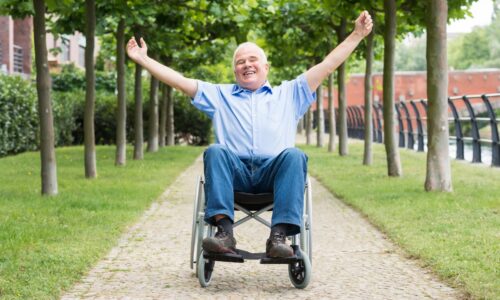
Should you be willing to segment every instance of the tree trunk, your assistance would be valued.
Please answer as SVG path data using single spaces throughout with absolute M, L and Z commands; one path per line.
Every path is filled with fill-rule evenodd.
M 312 114 L 311 107 L 309 107 L 306 113 L 306 144 L 309 145 L 311 144 L 312 136 L 311 138 L 312 132 Z
M 50 94 L 50 75 L 48 69 L 48 64 L 46 40 L 45 13 L 45 2 L 42 0 L 34 0 L 34 39 L 36 70 L 36 81 L 38 100 L 38 110 L 40 126 L 40 142 L 41 164 L 41 191 L 42 195 L 54 195 L 58 194 L 57 172 L 55 151 L 54 132 L 52 108 Z
M 148 143 L 147 152 L 158 152 L 158 131 L 159 123 L 158 125 L 159 120 L 158 113 L 158 91 L 159 81 L 153 76 L 151 76 L 150 94 L 149 105 L 149 118 Z
M 166 144 L 166 132 L 167 116 L 168 98 L 166 85 L 160 83 L 161 97 L 160 106 L 159 113 L 160 111 L 159 130 L 159 147 L 164 147 Z
M 317 89 L 317 98 L 318 96 L 317 104 L 317 111 L 316 109 L 317 117 L 317 147 L 323 147 L 324 144 L 323 139 L 324 141 L 324 123 L 323 102 L 323 88 L 321 84 L 319 85 Z
M 364 154 L 363 165 L 371 165 L 373 156 L 372 152 L 373 130 L 373 124 L 372 101 L 372 68 L 374 55 L 373 50 L 374 35 L 374 31 L 372 28 L 372 32 L 368 35 L 367 39 L 366 54 L 365 52 L 366 60 L 366 64 L 364 86 L 364 124 Z M 371 15 L 374 16 L 374 12 L 372 10 Z
M 134 131 L 135 135 L 134 142 L 134 153 L 133 158 L 136 160 L 142 160 L 143 158 L 143 122 L 143 112 L 142 89 L 142 66 L 138 64 L 135 64 L 135 68 L 134 101 L 135 105 L 134 116 Z
M 174 104 L 175 100 L 174 97 L 173 88 L 169 86 L 166 86 L 167 94 L 168 107 L 167 108 L 167 146 L 171 146 L 175 145 L 175 133 L 174 114 Z
M 117 96 L 118 106 L 117 119 L 116 150 L 115 165 L 121 166 L 126 164 L 126 102 L 125 79 L 125 39 L 124 35 L 125 27 L 125 21 L 122 17 L 119 22 L 116 34 L 117 46 L 117 59 L 116 63 L 117 73 L 117 90 L 118 94 Z
M 328 103 L 329 107 L 328 111 L 329 117 L 329 143 L 328 150 L 329 152 L 333 152 L 335 148 L 336 128 L 335 114 L 335 110 L 333 98 L 333 73 L 328 76 Z
M 96 178 L 97 176 L 96 162 L 95 139 L 94 119 L 95 101 L 95 80 L 94 59 L 95 37 L 96 18 L 95 13 L 95 0 L 85 0 L 86 10 L 86 36 L 85 59 L 86 92 L 84 118 L 84 150 L 85 172 L 86 178 Z
M 428 0 L 429 7 L 426 27 L 427 29 L 427 49 L 426 53 L 428 74 L 427 75 L 428 115 L 427 123 L 428 137 L 427 166 L 425 185 L 425 191 L 439 191 L 452 192 L 452 185 L 449 152 L 449 133 L 447 92 L 448 88 L 447 55 L 447 35 L 446 31 L 447 27 L 447 13 L 448 7 L 446 0 Z
M 304 118 L 300 118 L 297 125 L 297 133 L 299 134 L 303 134 L 304 120 Z
M 345 79 L 345 62 L 339 66 L 337 72 L 338 92 L 339 114 L 339 155 L 344 156 L 348 154 L 348 145 L 347 122 L 347 115 L 346 108 L 347 106 L 345 92 L 346 88 Z M 346 29 L 347 23 L 345 18 L 342 18 L 340 27 L 337 31 L 338 42 L 341 43 L 346 37 Z
M 384 130 L 384 140 L 387 159 L 388 175 L 398 177 L 402 175 L 398 145 L 395 125 L 394 92 L 394 68 L 395 48 L 396 26 L 396 0 L 384 0 L 385 23 L 384 44 L 384 58 L 383 81 L 383 108 Z

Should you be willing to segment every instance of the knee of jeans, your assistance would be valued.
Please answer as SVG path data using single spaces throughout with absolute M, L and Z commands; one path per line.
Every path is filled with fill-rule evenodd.
M 206 149 L 204 153 L 204 157 L 205 159 L 208 157 L 215 157 L 227 151 L 228 150 L 227 146 L 226 146 L 219 144 L 212 144 Z
M 283 151 L 283 153 L 287 159 L 288 158 L 295 160 L 300 160 L 306 162 L 307 162 L 307 155 L 301 150 L 297 148 L 288 148 Z

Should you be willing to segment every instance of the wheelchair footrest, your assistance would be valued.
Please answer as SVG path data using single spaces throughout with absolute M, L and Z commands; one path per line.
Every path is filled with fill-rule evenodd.
M 228 253 L 219 253 L 203 252 L 203 255 L 205 259 L 216 261 L 230 262 L 243 263 L 244 259 L 242 255 L 238 254 Z
M 290 257 L 282 258 L 271 258 L 266 256 L 261 259 L 260 262 L 262 264 L 291 264 L 303 259 L 299 251 L 298 252 L 299 247 L 295 245 L 291 245 L 291 246 L 294 251 L 294 255 Z
M 203 252 L 203 258 L 215 261 L 231 262 L 244 263 L 245 259 L 250 260 L 260 260 L 260 264 L 291 264 L 303 259 L 301 255 L 297 250 L 299 249 L 298 246 L 292 245 L 292 247 L 294 250 L 294 255 L 290 257 L 284 258 L 275 258 L 267 257 L 265 253 L 253 253 L 240 249 L 236 249 L 236 254 L 230 253 L 219 253 Z

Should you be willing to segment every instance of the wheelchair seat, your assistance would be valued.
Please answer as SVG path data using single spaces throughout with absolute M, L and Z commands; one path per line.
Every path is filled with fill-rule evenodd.
M 273 196 L 274 197 L 273 193 L 260 193 L 256 194 L 236 191 L 234 193 L 234 200 L 236 205 L 240 206 L 252 211 L 259 210 L 268 206 L 274 202 Z M 234 206 L 236 210 L 239 210 L 238 207 Z

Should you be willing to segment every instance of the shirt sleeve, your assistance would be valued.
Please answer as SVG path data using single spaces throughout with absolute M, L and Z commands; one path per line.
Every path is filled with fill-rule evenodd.
M 297 77 L 294 81 L 293 88 L 293 97 L 295 105 L 296 111 L 296 120 L 300 119 L 306 112 L 311 104 L 316 100 L 316 93 L 310 90 L 309 86 L 306 79 L 305 74 L 301 74 L 301 75 Z
M 198 87 L 195 96 L 191 101 L 191 102 L 196 108 L 205 113 L 208 117 L 212 119 L 216 111 L 219 106 L 219 94 L 220 96 L 219 87 L 215 84 L 214 84 L 198 80 Z

